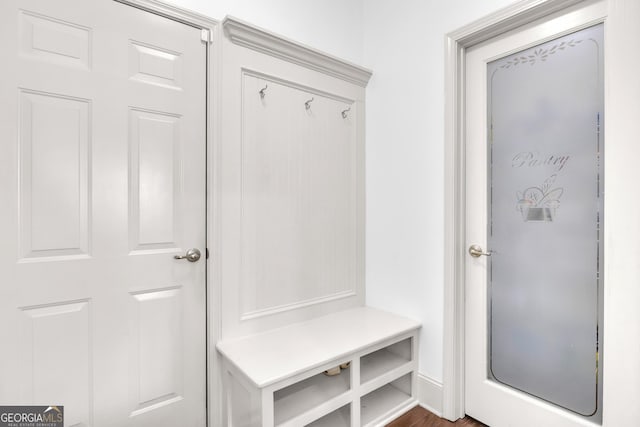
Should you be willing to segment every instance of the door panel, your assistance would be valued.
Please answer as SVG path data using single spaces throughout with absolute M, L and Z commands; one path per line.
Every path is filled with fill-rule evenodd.
M 69 255 L 89 255 L 88 208 L 89 119 L 90 103 L 87 99 L 76 99 L 49 93 L 21 90 L 19 94 L 20 114 L 20 179 L 21 235 L 20 244 L 22 260 Z
M 0 48 L 4 56 L 0 98 L 14 100 L 0 104 L 2 192 L 0 261 L 0 340 L 14 343 L 16 350 L 0 355 L 0 404 L 64 404 L 67 425 L 102 426 L 146 426 L 205 425 L 206 363 L 205 259 L 193 263 L 173 257 L 195 247 L 205 253 L 206 47 L 200 37 L 201 30 L 112 1 L 59 0 L 55 2 L 24 0 L 1 2 Z
M 466 256 L 465 408 L 468 414 L 494 427 L 540 425 L 569 426 L 586 425 L 601 420 L 601 384 L 598 348 L 598 327 L 602 317 L 599 271 L 600 250 L 601 176 L 602 76 L 602 27 L 592 27 L 605 19 L 605 2 L 591 1 L 568 9 L 469 49 L 466 56 L 466 142 L 467 246 L 479 245 L 487 256 Z
M 89 300 L 82 301 L 70 301 L 63 303 L 21 308 L 18 330 L 22 337 L 30 337 L 30 340 L 21 342 L 19 355 L 21 364 L 12 367 L 27 376 L 21 379 L 30 386 L 33 402 L 43 403 L 55 396 L 56 401 L 65 402 L 65 425 L 88 425 L 86 421 L 90 419 L 92 405 L 91 398 L 91 377 L 93 364 L 90 359 L 91 349 L 90 318 L 91 314 L 91 305 Z M 67 407 L 71 410 L 68 414 Z
M 180 116 L 130 109 L 130 116 L 130 229 L 131 251 L 147 251 L 168 248 L 172 250 L 177 247 L 176 238 L 180 233 L 180 213 L 177 209 L 180 195 L 181 165 Z

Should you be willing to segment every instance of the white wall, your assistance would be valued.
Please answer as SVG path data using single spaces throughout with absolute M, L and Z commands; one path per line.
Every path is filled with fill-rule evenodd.
M 412 317 L 422 322 L 420 357 L 420 372 L 436 381 L 442 381 L 443 285 L 444 87 L 444 35 L 466 24 L 513 2 L 513 0 L 449 0 L 445 1 L 405 0 L 401 1 L 377 0 L 168 0 L 175 4 L 220 20 L 228 14 L 329 53 L 371 68 L 374 74 L 367 91 L 367 301 L 370 305 Z
M 228 14 L 281 35 L 352 62 L 361 63 L 363 50 L 363 0 L 231 0 L 165 0 L 174 4 L 221 21 Z
M 444 103 L 444 35 L 498 9 L 509 5 L 514 0 L 453 0 L 441 1 L 407 0 L 393 2 L 386 0 L 366 0 L 364 11 L 364 65 L 375 71 L 367 91 L 367 179 L 367 304 L 421 320 L 420 373 L 434 380 L 442 382 L 443 296 L 443 271 Z

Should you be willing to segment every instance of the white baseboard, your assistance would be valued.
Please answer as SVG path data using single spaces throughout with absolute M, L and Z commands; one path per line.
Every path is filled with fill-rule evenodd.
M 442 383 L 427 377 L 421 374 L 418 374 L 418 398 L 420 406 L 441 417 L 443 409 L 443 388 Z

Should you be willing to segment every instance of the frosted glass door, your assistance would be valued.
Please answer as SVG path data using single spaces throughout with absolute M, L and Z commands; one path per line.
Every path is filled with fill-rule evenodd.
M 489 265 L 489 378 L 584 416 L 599 414 L 599 393 L 598 342 L 602 342 L 601 329 L 602 298 L 600 273 L 603 255 L 601 241 L 603 172 L 603 26 L 599 25 L 579 31 L 500 59 L 488 64 L 489 194 L 489 247 L 492 252 Z

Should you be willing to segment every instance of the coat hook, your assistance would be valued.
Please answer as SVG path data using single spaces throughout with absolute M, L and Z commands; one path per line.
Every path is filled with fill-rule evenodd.
M 305 102 L 305 109 L 308 110 L 311 108 L 310 103 L 314 101 L 314 100 L 313 96 L 311 99 Z
M 259 92 L 261 99 L 264 99 L 265 95 L 265 91 L 268 87 L 268 84 L 266 84 L 264 88 L 262 88 Z
M 351 109 L 351 107 L 346 108 L 348 109 L 342 111 L 341 113 L 342 117 L 346 119 L 348 114 L 347 114 Z

